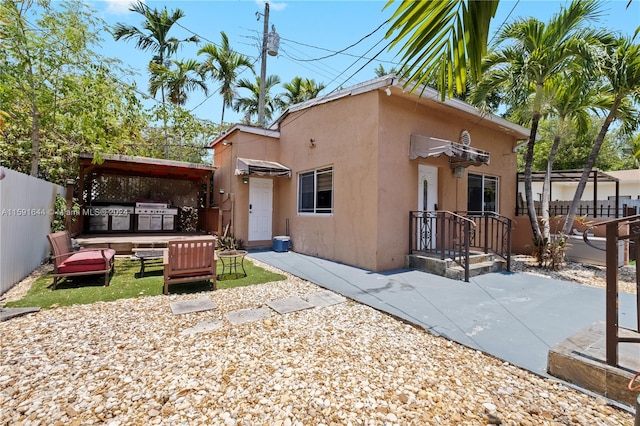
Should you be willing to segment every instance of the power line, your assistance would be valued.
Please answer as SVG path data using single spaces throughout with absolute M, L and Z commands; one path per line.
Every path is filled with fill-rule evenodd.
M 520 1 L 521 0 L 516 0 L 516 1 L 510 12 L 508 14 L 503 21 L 496 30 L 491 38 L 487 44 L 491 44 L 502 28 L 506 23 L 507 21 L 518 5 Z
M 330 51 L 331 50 L 296 42 L 291 40 L 281 38 L 281 42 L 282 40 L 293 43 L 302 45 L 308 47 Z M 366 59 L 371 59 L 369 58 L 363 57 L 360 55 L 353 54 L 342 52 L 341 53 L 335 52 L 337 53 L 346 56 L 357 58 Z M 290 58 L 295 61 L 302 62 L 307 62 L 316 61 L 319 59 L 304 59 L 296 58 L 291 56 Z M 393 61 L 385 60 L 379 60 L 379 62 L 390 64 L 396 66 L 401 64 Z M 333 56 L 337 55 L 329 55 L 325 57 L 327 58 Z M 288 45 L 288 43 L 283 43 L 284 45 Z
M 341 84 L 327 94 L 317 99 L 317 101 L 308 106 L 306 109 L 287 123 L 282 126 L 285 127 L 300 118 L 310 110 L 310 108 L 316 105 L 318 101 L 320 101 L 327 96 L 334 92 L 338 91 L 342 85 Z M 376 54 L 350 76 L 345 80 L 345 82 L 350 80 L 358 73 L 373 61 L 378 56 L 384 52 L 390 45 L 393 42 L 391 41 Z M 356 64 L 360 60 L 358 59 L 344 71 L 333 80 L 329 84 L 333 83 L 339 76 L 343 74 L 350 68 Z M 375 47 L 383 41 L 381 40 L 370 48 L 365 54 L 369 53 Z M 363 55 L 361 58 L 365 56 Z
M 387 19 L 386 21 L 379 25 L 376 29 L 362 37 L 356 42 L 340 50 L 333 52 L 330 54 L 322 57 L 305 60 L 299 60 L 302 61 L 316 61 L 326 59 L 330 57 L 335 56 L 348 50 L 353 47 L 354 47 L 366 39 L 374 34 L 383 27 L 383 26 L 389 22 Z M 292 41 L 293 40 L 281 39 L 283 40 Z

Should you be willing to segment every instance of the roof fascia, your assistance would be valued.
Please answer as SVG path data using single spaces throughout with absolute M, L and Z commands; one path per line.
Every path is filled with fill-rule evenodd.
M 118 163 L 130 163 L 144 165 L 148 165 L 166 167 L 189 168 L 210 171 L 215 171 L 218 167 L 213 165 L 205 164 L 193 163 L 162 159 L 115 154 L 101 154 L 101 160 Z M 90 153 L 79 153 L 79 160 L 89 160 L 93 161 L 94 155 Z
M 235 124 L 230 128 L 216 137 L 216 138 L 209 143 L 209 147 L 213 147 L 217 144 L 222 142 L 226 138 L 236 131 L 241 132 L 279 139 L 280 137 L 280 131 L 269 128 L 264 128 L 252 126 L 241 124 Z
M 529 138 L 530 130 L 496 115 L 489 113 L 483 113 L 473 106 L 461 100 L 448 98 L 443 101 L 440 100 L 441 96 L 438 91 L 427 86 L 413 83 L 407 84 L 391 73 L 390 75 L 381 77 L 317 98 L 312 99 L 289 107 L 278 118 L 271 127 L 276 127 L 288 115 L 292 113 L 348 96 L 352 96 L 387 87 L 394 87 L 404 92 L 408 92 L 418 97 L 434 102 L 488 121 L 500 127 L 510 131 L 516 133 L 518 140 Z

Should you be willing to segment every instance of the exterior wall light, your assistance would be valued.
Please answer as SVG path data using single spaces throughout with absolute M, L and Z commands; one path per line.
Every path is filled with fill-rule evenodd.
M 249 180 L 249 178 L 247 177 L 243 177 L 242 180 L 243 184 L 247 184 Z

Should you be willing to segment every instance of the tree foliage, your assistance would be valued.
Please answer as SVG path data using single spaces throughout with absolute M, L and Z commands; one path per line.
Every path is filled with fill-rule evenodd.
M 260 88 L 260 77 L 256 76 L 254 82 L 246 78 L 239 80 L 237 87 L 249 92 L 247 96 L 242 96 L 235 99 L 233 107 L 236 112 L 243 111 L 246 117 L 245 122 L 252 122 L 252 117 L 258 115 L 258 111 Z M 272 120 L 276 113 L 284 107 L 284 103 L 279 94 L 273 95 L 270 91 L 280 83 L 280 77 L 276 75 L 269 75 L 265 80 L 265 120 Z
M 101 57 L 90 49 L 101 39 L 97 27 L 103 25 L 83 2 L 63 2 L 53 7 L 48 3 L 19 2 L 12 0 L 2 0 L 0 19 L 6 24 L 0 27 L 3 48 L 0 54 L 0 67 L 4 70 L 0 88 L 0 104 L 7 117 L 0 140 L 0 149 L 4 154 L 5 165 L 20 171 L 58 182 L 74 177 L 75 156 L 82 151 L 100 153 L 126 151 L 121 141 L 137 140 L 143 123 L 139 111 L 139 103 L 132 89 L 121 84 L 111 70 L 117 67 L 117 61 Z
M 168 137 L 173 157 L 201 163 L 207 152 L 203 148 L 216 130 L 210 122 L 200 120 L 176 106 L 145 108 L 140 100 L 140 93 L 136 88 L 120 81 L 116 74 L 126 73 L 118 60 L 101 56 L 93 50 L 107 27 L 84 2 L 74 1 L 56 3 L 7 0 L 0 0 L 0 39 L 3 47 L 0 51 L 0 68 L 2 72 L 0 89 L 0 164 L 23 173 L 29 173 L 60 184 L 77 177 L 77 157 L 80 152 L 91 152 L 99 160 L 102 154 L 118 154 L 160 157 L 165 144 L 164 131 Z M 175 92 L 179 101 L 189 87 L 186 83 Z M 170 128 L 158 127 L 155 123 L 161 122 L 160 114 L 167 118 Z
M 237 97 L 236 89 L 236 85 L 239 75 L 243 70 L 248 69 L 254 72 L 253 63 L 248 57 L 237 53 L 231 48 L 228 37 L 224 32 L 221 32 L 222 41 L 220 46 L 209 43 L 204 46 L 198 51 L 198 55 L 205 54 L 205 58 L 201 64 L 203 73 L 221 84 L 218 91 L 222 96 L 223 100 L 221 120 L 220 125 L 224 125 L 224 115 L 226 107 L 232 107 L 233 101 Z
M 312 99 L 317 97 L 322 90 L 324 90 L 325 86 L 322 82 L 318 84 L 312 79 L 304 78 L 297 76 L 292 79 L 292 81 L 281 86 L 285 89 L 281 96 L 283 103 L 283 108 Z
M 495 0 L 478 1 L 467 0 L 416 1 L 402 0 L 391 18 L 391 25 L 385 37 L 391 38 L 390 50 L 399 46 L 403 68 L 402 76 L 410 83 L 420 84 L 427 83 L 428 76 L 437 75 L 438 88 L 444 98 L 446 92 L 452 97 L 455 89 L 460 95 L 467 85 L 467 75 L 471 75 L 473 82 L 477 81 L 482 73 L 482 59 L 487 50 L 487 43 L 490 23 L 495 14 L 499 2 Z M 389 7 L 395 0 L 390 0 L 385 7 Z

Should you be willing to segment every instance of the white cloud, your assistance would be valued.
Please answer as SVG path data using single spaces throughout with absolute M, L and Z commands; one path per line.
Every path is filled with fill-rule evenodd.
M 286 8 L 286 3 L 283 2 L 277 3 L 269 1 L 268 1 L 270 8 L 270 12 L 271 10 L 276 11 L 280 11 Z M 264 0 L 255 0 L 256 4 L 261 8 L 264 9 L 264 4 L 267 2 Z
M 105 0 L 107 4 L 105 11 L 105 13 L 113 15 L 123 15 L 129 13 L 129 7 L 137 0 Z

